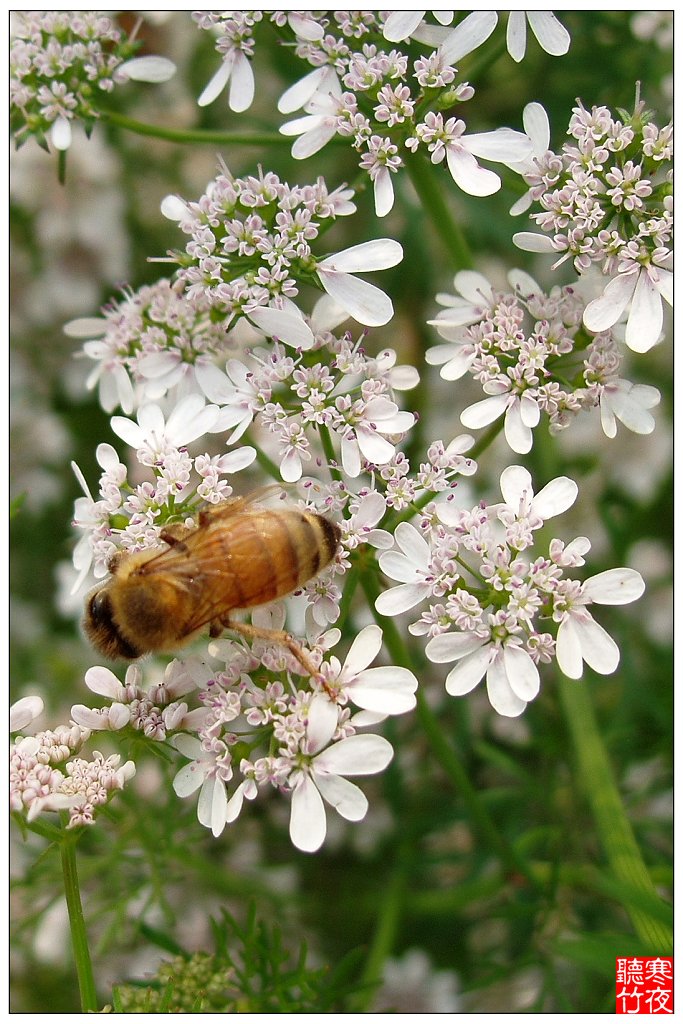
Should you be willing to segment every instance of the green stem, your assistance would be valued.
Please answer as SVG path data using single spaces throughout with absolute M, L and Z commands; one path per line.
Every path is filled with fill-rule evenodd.
M 562 678 L 559 684 L 559 693 L 567 725 L 573 741 L 581 783 L 593 816 L 601 843 L 614 877 L 632 889 L 652 897 L 659 898 L 639 849 L 618 790 L 592 705 L 587 684 Z M 656 955 L 671 955 L 673 940 L 672 931 L 666 924 L 639 908 L 626 905 L 638 938 Z
M 102 117 L 111 123 L 139 135 L 149 136 L 171 142 L 183 144 L 204 143 L 216 145 L 246 145 L 267 146 L 276 144 L 289 145 L 292 139 L 274 132 L 221 132 L 217 131 L 173 129 L 141 122 L 111 110 L 101 110 Z
M 64 882 L 65 895 L 67 906 L 75 964 L 80 992 L 82 1013 L 98 1012 L 98 1004 L 85 924 L 80 895 L 76 859 L 76 846 L 77 836 L 72 833 L 64 835 L 60 843 L 60 851 Z
M 342 482 L 342 477 L 337 465 L 337 459 L 329 429 L 325 424 L 319 423 L 318 428 L 324 453 L 327 460 L 330 473 L 333 479 L 338 482 Z
M 445 198 L 446 188 L 436 180 L 436 173 L 445 174 L 444 168 L 435 169 L 427 160 L 418 155 L 405 161 L 407 171 L 424 209 L 431 219 L 433 225 L 445 248 L 452 258 L 455 270 L 469 269 L 473 268 L 473 260 L 463 232 L 454 217 Z

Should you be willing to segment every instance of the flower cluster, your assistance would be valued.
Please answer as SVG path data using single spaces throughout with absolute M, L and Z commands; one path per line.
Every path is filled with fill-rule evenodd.
M 81 121 L 89 134 L 98 116 L 98 93 L 111 91 L 117 83 L 124 83 L 130 79 L 153 82 L 163 82 L 173 75 L 175 68 L 171 61 L 160 57 L 131 57 L 139 45 L 131 38 L 126 38 L 109 17 L 96 12 L 35 11 L 31 12 L 13 12 L 13 36 L 10 52 L 10 88 L 11 122 L 18 145 L 31 136 L 47 149 L 47 138 L 57 150 L 67 150 L 71 143 L 73 122 Z
M 672 245 L 673 225 L 672 202 L 672 123 L 660 129 L 639 101 L 633 113 L 616 119 L 607 107 L 595 107 L 587 111 L 579 101 L 570 121 L 567 133 L 571 138 L 558 154 L 548 149 L 547 120 L 540 122 L 534 158 L 524 176 L 530 189 L 527 197 L 542 209 L 531 217 L 546 234 L 520 232 L 513 238 L 518 246 L 531 251 L 561 254 L 559 262 L 571 257 L 578 272 L 582 274 L 595 264 L 608 279 L 600 296 L 587 304 L 583 322 L 590 331 L 601 332 L 611 328 L 628 309 L 625 341 L 634 351 L 645 352 L 659 340 L 663 319 L 662 298 L 673 305 Z
M 71 721 L 70 725 L 44 731 L 32 736 L 17 736 L 10 749 L 10 810 L 24 814 L 30 823 L 42 812 L 64 810 L 69 812 L 68 828 L 93 824 L 99 807 L 103 805 L 135 775 L 135 766 L 131 760 L 122 765 L 120 755 L 105 756 L 96 750 L 90 760 L 75 756 L 90 736 L 90 730 Z M 42 701 L 38 698 L 24 698 L 13 707 L 10 719 L 14 728 L 23 728 L 42 711 Z
M 223 315 L 227 325 L 243 316 L 263 332 L 300 348 L 310 347 L 313 335 L 304 323 L 284 308 L 285 301 L 297 295 L 302 281 L 322 287 L 347 313 L 369 327 L 386 324 L 393 314 L 392 302 L 379 289 L 353 276 L 354 271 L 370 271 L 395 266 L 403 257 L 401 246 L 390 238 L 364 243 L 325 258 L 316 258 L 311 247 L 329 221 L 354 213 L 353 192 L 343 186 L 330 193 L 321 177 L 314 185 L 290 186 L 272 172 L 260 173 L 258 177 L 234 178 L 225 167 L 197 202 L 185 202 L 171 195 L 162 202 L 162 212 L 170 219 L 177 220 L 182 231 L 191 237 L 184 251 L 173 254 L 180 267 L 178 278 L 190 299 L 198 296 Z
M 476 157 L 513 166 L 531 156 L 531 143 L 525 135 L 507 128 L 480 134 L 465 134 L 466 122 L 453 116 L 444 122 L 440 109 L 470 100 L 475 92 L 468 82 L 457 83 L 455 62 L 484 42 L 495 28 L 498 16 L 493 12 L 475 12 L 454 28 L 447 27 L 452 19 L 451 12 L 436 12 L 438 26 L 425 24 L 422 12 L 314 12 L 272 12 L 271 19 L 288 41 L 293 37 L 295 56 L 314 68 L 282 94 L 277 108 L 285 115 L 303 109 L 303 115 L 280 126 L 283 134 L 296 137 L 291 154 L 299 160 L 315 154 L 335 136 L 347 140 L 360 156 L 359 166 L 367 172 L 373 184 L 376 214 L 381 217 L 389 213 L 394 203 L 393 177 L 403 165 L 403 153 L 425 146 L 434 164 L 445 160 L 453 178 L 460 188 L 473 195 L 490 195 L 502 186 L 497 174 L 480 166 Z M 203 12 L 194 15 L 200 27 L 220 32 L 219 47 L 225 60 L 200 98 L 200 103 L 211 102 L 230 80 L 230 106 L 234 111 L 248 108 L 254 93 L 254 82 L 249 60 L 254 48 L 252 29 L 261 12 L 228 12 L 222 15 Z M 552 52 L 567 52 L 558 38 L 564 31 L 548 11 L 533 15 L 532 28 Z M 514 13 L 510 18 L 508 38 L 511 52 L 520 60 L 525 48 L 525 20 Z M 429 51 L 411 63 L 407 55 L 390 44 L 411 38 L 427 44 Z
M 330 631 L 305 651 L 305 660 L 317 670 L 314 678 L 286 647 L 258 638 L 249 643 L 219 640 L 210 645 L 210 655 L 224 665 L 219 671 L 196 658 L 170 662 L 161 683 L 144 691 L 138 666 L 129 667 L 123 684 L 106 668 L 94 667 L 86 675 L 87 687 L 110 702 L 106 708 L 94 709 L 79 704 L 72 709 L 73 719 L 87 730 L 114 731 L 132 729 L 150 741 L 169 742 L 190 761 L 177 775 L 173 787 L 181 798 L 199 791 L 198 819 L 217 836 L 239 815 L 245 800 L 253 800 L 263 791 L 274 788 L 291 798 L 290 834 L 295 847 L 312 853 L 325 839 L 326 821 L 323 799 L 349 821 L 362 820 L 368 808 L 366 797 L 347 777 L 374 774 L 384 769 L 394 753 L 385 738 L 358 730 L 414 708 L 417 679 L 404 667 L 369 667 L 382 647 L 382 630 L 371 624 L 357 635 L 342 665 L 336 657 L 324 658 L 325 650 L 340 639 L 338 631 Z M 284 607 L 274 606 L 253 616 L 254 624 L 270 627 L 284 623 Z M 199 688 L 198 706 L 190 710 L 186 697 Z
M 655 421 L 649 410 L 660 401 L 659 392 L 653 387 L 631 383 L 620 376 L 621 353 L 611 330 L 591 337 L 581 324 L 585 305 L 578 286 L 555 287 L 546 295 L 531 277 L 520 271 L 509 272 L 512 292 L 498 292 L 478 273 L 467 271 L 456 274 L 454 284 L 458 294 L 436 296 L 445 308 L 431 322 L 447 343 L 429 348 L 426 358 L 431 365 L 441 365 L 441 377 L 455 381 L 469 372 L 481 385 L 488 397 L 462 411 L 461 421 L 469 430 L 485 426 L 504 416 L 505 438 L 514 452 L 527 453 L 533 445 L 533 431 L 545 414 L 553 434 L 565 429 L 581 411 L 599 408 L 603 430 L 608 437 L 616 436 L 616 419 L 635 432 L 647 435 L 654 429 Z M 578 368 L 577 355 L 583 358 L 583 368 Z
M 446 690 L 452 695 L 468 694 L 485 675 L 490 703 L 500 715 L 517 717 L 540 690 L 538 664 L 555 659 L 562 672 L 571 678 L 581 678 L 584 660 L 596 673 L 614 673 L 619 661 L 618 646 L 590 614 L 590 604 L 624 604 L 640 598 L 645 586 L 639 572 L 625 568 L 605 571 L 582 582 L 565 577 L 565 571 L 583 566 L 591 541 L 581 536 L 568 543 L 553 538 L 546 554 L 536 553 L 534 533 L 549 519 L 567 510 L 575 500 L 579 489 L 569 477 L 556 478 L 535 495 L 528 470 L 512 465 L 501 473 L 502 502 L 488 507 L 482 503 L 471 509 L 458 507 L 453 499 L 428 508 L 419 529 L 404 521 L 395 531 L 396 548 L 382 553 L 378 562 L 386 575 L 400 584 L 384 592 L 376 601 L 377 610 L 384 615 L 396 615 L 426 602 L 427 608 L 409 628 L 412 634 L 429 636 L 425 654 L 434 663 L 458 662 L 446 677 Z M 544 629 L 553 622 L 555 635 Z

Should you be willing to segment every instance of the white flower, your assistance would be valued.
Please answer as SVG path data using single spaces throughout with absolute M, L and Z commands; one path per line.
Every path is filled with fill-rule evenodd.
M 382 644 L 382 629 L 373 624 L 364 627 L 354 640 L 342 666 L 334 656 L 322 666 L 328 687 L 349 697 L 356 706 L 382 715 L 401 714 L 414 709 L 416 702 L 415 693 L 418 684 L 414 674 L 405 668 L 394 666 L 367 668 L 380 652 Z
M 281 125 L 279 131 L 286 136 L 299 136 L 292 146 L 291 155 L 296 159 L 305 159 L 320 151 L 336 134 L 340 112 L 343 108 L 341 88 L 336 75 L 328 75 L 320 81 L 320 87 L 305 103 L 306 115 Z M 297 100 L 301 92 L 293 94 L 288 90 L 281 99 L 280 104 L 287 98 L 288 105 L 292 100 L 292 94 Z M 308 85 L 312 76 L 308 76 Z
M 234 428 L 226 442 L 230 444 L 236 442 L 250 426 L 256 413 L 256 402 L 260 393 L 260 389 L 248 367 L 236 359 L 227 360 L 225 373 L 213 364 L 197 366 L 197 380 L 202 391 L 209 400 L 221 408 L 215 427 L 222 431 Z
M 313 332 L 304 319 L 303 315 L 292 302 L 291 308 L 285 309 L 268 306 L 245 307 L 245 312 L 249 319 L 265 336 L 273 338 L 299 349 L 306 350 L 312 347 L 315 340 Z
M 503 471 L 500 478 L 500 485 L 504 503 L 492 507 L 491 511 L 510 529 L 519 530 L 535 530 L 540 528 L 545 521 L 563 513 L 574 504 L 578 493 L 577 483 L 567 477 L 558 477 L 549 482 L 535 496 L 530 473 L 522 466 L 510 466 Z
M 464 19 L 447 37 L 441 44 L 439 48 L 443 61 L 450 65 L 456 64 L 461 58 L 480 46 L 491 35 L 497 24 L 497 15 L 495 11 L 475 11 Z
M 673 307 L 673 273 L 665 267 L 652 262 L 642 266 L 634 261 L 629 261 L 628 269 L 621 271 L 608 282 L 601 296 L 587 304 L 582 321 L 589 330 L 596 333 L 604 331 L 613 326 L 630 305 L 624 340 L 633 351 L 641 353 L 647 351 L 656 344 L 661 334 L 663 321 L 662 297 Z
M 89 358 L 95 360 L 97 364 L 86 379 L 86 386 L 90 391 L 99 383 L 98 392 L 100 404 L 105 411 L 110 413 L 119 406 L 126 414 L 132 412 L 135 406 L 135 391 L 128 373 L 116 353 L 112 351 L 111 343 L 104 340 L 109 330 L 109 323 L 105 318 L 85 317 L 69 321 L 63 328 L 65 334 L 71 338 L 86 339 L 83 346 L 83 352 Z
M 412 608 L 428 597 L 432 592 L 434 582 L 431 573 L 431 554 L 429 545 L 415 527 L 408 523 L 400 523 L 395 532 L 395 540 L 399 551 L 394 550 L 385 552 L 379 557 L 379 564 L 382 571 L 391 579 L 399 581 L 400 585 L 387 590 L 378 597 L 374 605 L 380 614 L 394 616 Z
M 494 302 L 492 286 L 484 276 L 474 271 L 459 271 L 454 278 L 455 295 L 440 293 L 436 294 L 436 301 L 445 308 L 437 314 L 436 318 L 427 322 L 436 328 L 440 336 L 448 340 L 451 344 L 434 346 L 427 350 L 425 358 L 429 365 L 443 365 L 439 375 L 446 380 L 460 379 L 469 369 L 478 354 L 476 348 L 463 329 L 480 321 Z
M 331 805 L 341 816 L 350 821 L 361 821 L 367 812 L 368 802 L 362 791 L 344 776 L 376 774 L 387 766 L 393 755 L 393 749 L 387 740 L 377 735 L 354 735 L 327 746 L 337 728 L 339 709 L 323 695 L 315 695 L 309 707 L 307 735 L 303 741 L 300 767 L 291 773 L 289 780 L 293 788 L 291 805 L 290 836 L 294 845 L 303 852 L 315 852 L 323 844 L 326 833 L 326 815 L 323 799 Z
M 10 732 L 17 732 L 22 730 L 41 714 L 44 708 L 43 700 L 38 696 L 28 696 L 20 699 L 11 705 L 9 715 L 9 720 Z
M 197 812 L 197 816 L 200 823 L 211 830 L 215 837 L 219 836 L 225 827 L 228 802 L 226 791 L 226 784 L 232 776 L 232 767 L 219 764 L 215 751 L 207 751 L 196 737 L 180 734 L 172 738 L 172 744 L 185 756 L 193 760 L 178 772 L 173 781 L 173 786 L 175 793 L 183 799 L 200 789 Z
M 602 572 L 590 578 L 580 585 L 566 587 L 561 596 L 561 603 L 557 602 L 553 617 L 559 624 L 556 647 L 556 656 L 559 667 L 566 676 L 575 680 L 582 677 L 584 660 L 598 674 L 610 674 L 616 670 L 619 662 L 619 650 L 613 639 L 593 618 L 586 606 L 592 603 L 611 605 L 622 605 L 638 599 L 644 591 L 645 585 L 640 573 L 630 568 L 618 568 Z
M 234 47 L 225 55 L 222 63 L 201 94 L 197 101 L 200 107 L 207 106 L 215 100 L 230 82 L 228 101 L 230 109 L 236 112 L 241 112 L 249 108 L 253 100 L 255 88 L 254 76 L 249 59 L 239 48 Z
M 347 518 L 341 520 L 341 527 L 343 543 L 347 549 L 352 550 L 362 543 L 367 543 L 378 549 L 387 549 L 393 547 L 393 538 L 388 531 L 374 528 L 384 515 L 386 510 L 386 499 L 376 491 L 371 491 L 359 500 L 354 512 Z
M 361 472 L 361 454 L 368 462 L 378 465 L 386 465 L 395 454 L 395 445 L 386 437 L 404 433 L 415 424 L 415 414 L 400 410 L 396 404 L 383 396 L 379 395 L 364 403 L 362 414 L 353 416 L 353 426 L 348 429 L 341 439 L 341 459 L 343 468 L 346 474 L 355 479 Z
M 341 96 L 337 74 L 329 64 L 315 69 L 296 82 L 285 91 L 278 102 L 278 110 L 282 113 L 290 113 L 305 106 L 316 94 L 325 95 L 330 93 Z M 282 134 L 297 134 L 299 133 L 285 132 Z
M 366 326 L 383 326 L 393 317 L 393 306 L 388 296 L 375 286 L 355 277 L 352 273 L 387 269 L 400 263 L 403 257 L 403 249 L 399 243 L 391 239 L 378 239 L 353 246 L 317 262 L 316 270 L 323 288 L 336 303 L 351 316 Z
M 161 83 L 169 80 L 175 74 L 176 68 L 175 64 L 166 58 L 152 55 L 134 58 L 123 63 L 116 68 L 113 76 L 115 81 L 125 82 L 129 80 L 153 83 Z
M 191 394 L 182 399 L 174 408 L 166 421 L 160 407 L 154 404 L 143 405 L 137 412 L 137 423 L 127 418 L 118 416 L 112 417 L 111 424 L 112 430 L 123 440 L 138 451 L 145 450 L 151 458 L 157 458 L 169 448 L 181 448 L 212 429 L 219 415 L 219 408 L 214 405 L 205 405 L 203 395 Z
M 523 124 L 526 135 L 530 138 L 532 145 L 532 153 L 526 160 L 514 165 L 510 165 L 511 169 L 522 175 L 534 171 L 536 167 L 536 160 L 540 158 L 548 151 L 550 143 L 550 127 L 547 113 L 540 103 L 533 102 L 526 105 L 523 112 Z M 519 215 L 528 209 L 532 201 L 532 191 L 530 188 L 521 198 L 514 203 L 509 212 L 511 216 Z
M 600 397 L 600 409 L 601 425 L 606 436 L 611 438 L 616 436 L 617 428 L 616 419 L 620 420 L 627 428 L 638 434 L 650 434 L 655 428 L 655 418 L 647 411 L 659 404 L 661 396 L 656 388 L 646 385 L 634 384 L 626 380 L 615 378 L 602 387 Z
M 445 683 L 446 691 L 454 697 L 471 692 L 485 675 L 489 700 L 495 711 L 507 717 L 516 717 L 522 713 L 527 705 L 539 692 L 540 680 L 538 670 L 528 653 L 520 646 L 518 639 L 509 637 L 504 643 L 494 642 L 491 635 L 485 636 L 472 632 L 442 634 L 431 639 L 426 646 L 426 655 L 432 662 L 439 663 L 458 661 L 458 665 L 449 672 Z
M 551 11 L 526 11 L 517 10 L 509 12 L 506 41 L 509 54 L 516 62 L 520 62 L 524 57 L 526 49 L 526 24 L 527 20 L 532 31 L 543 50 L 554 56 L 564 55 L 568 51 L 571 40 L 568 32 Z
M 531 388 L 519 394 L 514 381 L 502 375 L 484 384 L 484 390 L 493 396 L 469 406 L 463 411 L 460 417 L 462 424 L 470 429 L 478 429 L 488 425 L 504 414 L 505 418 L 504 430 L 506 441 L 512 450 L 520 454 L 525 454 L 530 451 L 533 443 L 533 428 L 537 426 L 540 420 L 540 408 Z

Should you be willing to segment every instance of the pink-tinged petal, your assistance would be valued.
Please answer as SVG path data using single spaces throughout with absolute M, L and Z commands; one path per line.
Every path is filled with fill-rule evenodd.
M 319 116 L 315 115 L 312 120 L 319 122 L 304 133 L 293 145 L 291 152 L 293 158 L 299 160 L 306 159 L 323 149 L 336 133 L 336 121 L 331 121 L 327 119 L 321 121 Z
M 464 633 L 445 633 L 432 638 L 427 644 L 425 652 L 429 660 L 435 663 L 445 663 L 460 659 L 469 655 L 481 647 L 489 643 L 489 637 L 481 637 L 473 633 L 462 632 Z
M 86 684 L 91 691 L 112 700 L 120 699 L 125 696 L 125 689 L 117 677 L 108 668 L 101 666 L 94 666 L 87 670 L 84 678 Z
M 318 268 L 339 271 L 346 273 L 355 272 L 365 272 L 390 268 L 400 263 L 403 257 L 403 250 L 401 244 L 391 238 L 373 240 L 355 245 L 326 258 L 318 264 Z
M 360 789 L 353 783 L 336 775 L 320 774 L 316 772 L 315 782 L 323 798 L 346 820 L 354 822 L 362 820 L 366 815 L 368 807 L 367 799 Z
M 254 97 L 255 85 L 253 72 L 250 61 L 243 52 L 237 52 L 233 64 L 233 72 L 230 80 L 229 97 L 229 108 L 236 112 L 242 112 L 250 107 Z
M 526 12 L 530 27 L 543 50 L 554 56 L 560 56 L 567 53 L 571 42 L 571 38 L 568 32 L 552 12 L 531 10 Z
M 506 37 L 506 44 L 508 52 L 514 61 L 519 63 L 524 57 L 526 49 L 526 19 L 524 10 L 517 10 L 509 13 Z
M 44 706 L 42 699 L 38 696 L 27 696 L 20 699 L 11 705 L 9 716 L 10 732 L 16 732 L 24 728 L 42 713 Z
M 606 330 L 614 325 L 626 308 L 633 295 L 641 271 L 634 271 L 627 274 L 619 274 L 608 283 L 601 296 L 591 301 L 585 308 L 583 318 L 584 325 L 591 331 L 596 333 Z
M 645 584 L 639 572 L 629 568 L 618 568 L 605 571 L 595 575 L 586 580 L 582 589 L 584 595 L 597 604 L 610 605 L 622 605 L 630 603 L 640 598 L 645 590 Z
M 389 462 L 395 454 L 394 446 L 377 432 L 373 427 L 360 422 L 356 427 L 357 441 L 362 454 L 368 461 L 377 465 L 383 465 Z
M 431 555 L 429 544 L 419 531 L 411 523 L 401 523 L 396 527 L 395 534 L 396 542 L 400 548 L 410 559 L 413 565 L 426 568 L 429 564 Z
M 674 276 L 672 272 L 664 268 L 659 267 L 655 265 L 651 265 L 648 269 L 648 273 L 655 286 L 665 301 L 673 307 L 674 299 L 674 292 L 673 288 L 674 282 Z
M 176 67 L 173 62 L 162 56 L 147 56 L 134 58 L 123 63 L 115 70 L 115 78 L 120 78 L 151 83 L 162 83 L 169 80 L 175 73 Z
M 382 615 L 392 617 L 411 609 L 428 597 L 431 591 L 431 584 L 411 584 L 407 583 L 394 587 L 380 594 L 375 603 L 376 610 Z
M 564 617 L 558 629 L 556 641 L 556 659 L 561 670 L 569 679 L 580 679 L 583 673 L 583 661 L 581 649 L 581 642 L 574 618 L 569 614 Z
M 488 698 L 494 710 L 505 717 L 517 717 L 525 710 L 527 702 L 516 695 L 511 687 L 506 671 L 506 666 L 501 652 L 499 652 L 488 669 L 486 681 Z
M 531 206 L 532 198 L 530 192 L 527 192 L 516 201 L 509 209 L 510 216 L 516 217 L 522 214 Z M 521 169 L 518 173 L 524 173 Z
M 326 833 L 326 818 L 324 805 L 321 795 L 310 777 L 305 775 L 297 784 L 292 794 L 289 832 L 292 842 L 296 848 L 304 852 L 314 852 L 319 849 L 324 841 Z
M 645 352 L 655 345 L 661 335 L 663 320 L 663 311 L 661 295 L 649 277 L 646 271 L 642 270 L 638 276 L 624 338 L 625 342 L 634 352 Z
M 349 274 L 326 270 L 319 265 L 318 272 L 321 283 L 325 291 L 343 308 L 360 323 L 366 326 L 383 326 L 391 320 L 394 311 L 392 302 L 386 294 L 377 287 Z
M 372 663 L 381 650 L 383 634 L 381 628 L 374 623 L 363 628 L 353 641 L 343 665 L 342 674 L 342 679 L 349 679 L 365 669 Z
M 54 122 L 50 132 L 50 136 L 52 143 L 57 150 L 66 151 L 70 147 L 72 139 L 72 130 L 70 121 L 66 118 L 60 115 Z
M 525 161 L 532 156 L 533 150 L 531 141 L 527 135 L 510 128 L 502 127 L 489 132 L 469 134 L 463 137 L 462 143 L 469 152 L 480 158 L 504 163 Z
M 218 97 L 225 87 L 230 77 L 232 70 L 232 62 L 223 62 L 218 69 L 200 95 L 197 101 L 198 106 L 203 107 L 209 105 Z
M 329 743 L 337 727 L 339 714 L 339 710 L 336 704 L 323 694 L 316 694 L 311 700 L 309 708 L 306 747 L 306 754 L 314 755 Z
M 510 645 L 503 647 L 503 661 L 509 684 L 516 696 L 522 701 L 527 703 L 536 697 L 540 688 L 540 678 L 538 670 L 532 659 L 524 649 Z
M 382 27 L 382 32 L 385 38 L 391 42 L 400 42 L 412 35 L 415 30 L 420 24 L 426 11 L 394 11 L 389 14 Z
M 355 705 L 361 708 L 387 714 L 401 714 L 413 709 L 417 703 L 414 694 L 417 687 L 417 679 L 408 669 L 396 666 L 367 668 L 346 686 L 346 691 Z
M 278 109 L 280 113 L 287 114 L 302 108 L 313 96 L 318 91 L 326 93 L 336 86 L 335 92 L 339 94 L 338 80 L 335 72 L 327 65 L 315 69 L 296 82 L 283 93 L 278 103 Z
M 507 408 L 509 397 L 508 392 L 485 399 L 470 406 L 461 413 L 460 419 L 463 425 L 471 429 L 478 429 L 488 425 L 501 416 Z
M 459 696 L 464 695 L 472 691 L 482 679 L 496 655 L 496 650 L 488 643 L 467 656 L 453 669 L 449 673 L 446 678 L 445 685 L 446 691 L 452 696 Z
M 481 167 L 474 156 L 469 152 L 461 148 L 455 148 L 448 146 L 446 150 L 446 158 L 449 171 L 456 184 L 466 193 L 475 196 L 482 197 L 491 195 L 497 192 L 501 186 L 501 180 L 495 172 Z
M 512 465 L 508 467 L 501 473 L 500 480 L 501 493 L 506 504 L 517 514 L 522 504 L 526 505 L 529 500 L 533 498 L 533 485 L 531 476 L 528 470 L 524 467 Z
M 618 646 L 606 631 L 588 614 L 586 617 L 576 621 L 576 630 L 579 637 L 583 659 L 594 671 L 604 675 L 613 673 L 619 665 L 620 655 Z
M 383 771 L 393 758 L 393 746 L 381 736 L 360 734 L 342 739 L 325 750 L 315 758 L 315 771 L 347 776 L 370 775 Z
M 476 11 L 465 18 L 448 37 L 440 48 L 440 52 L 446 64 L 456 64 L 461 58 L 475 49 L 488 39 L 495 28 L 498 20 L 496 12 L 492 11 Z
M 531 232 L 519 232 L 514 234 L 512 239 L 514 244 L 519 248 L 525 251 L 548 254 L 557 252 L 552 240 L 549 236 Z
M 308 12 L 301 13 L 294 11 L 288 12 L 287 19 L 290 26 L 298 38 L 308 41 L 316 41 L 324 38 L 324 27 Z
M 381 218 L 387 215 L 392 210 L 394 203 L 394 192 L 391 172 L 385 167 L 381 167 L 374 181 L 374 199 L 376 216 Z
M 311 348 L 315 340 L 313 333 L 301 316 L 271 307 L 260 306 L 248 311 L 247 315 L 266 335 L 277 339 L 296 348 L 305 349 Z
M 566 512 L 573 505 L 578 495 L 578 485 L 568 477 L 558 477 L 548 483 L 532 500 L 532 510 L 545 520 Z

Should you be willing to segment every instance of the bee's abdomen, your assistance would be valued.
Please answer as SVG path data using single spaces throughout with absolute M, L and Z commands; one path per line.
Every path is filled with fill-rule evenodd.
M 338 527 L 326 518 L 315 513 L 293 510 L 284 510 L 252 514 L 240 521 L 239 534 L 226 544 L 226 551 L 239 595 L 239 607 L 246 608 L 270 602 L 286 595 L 305 583 L 325 568 L 335 555 L 340 536 Z

